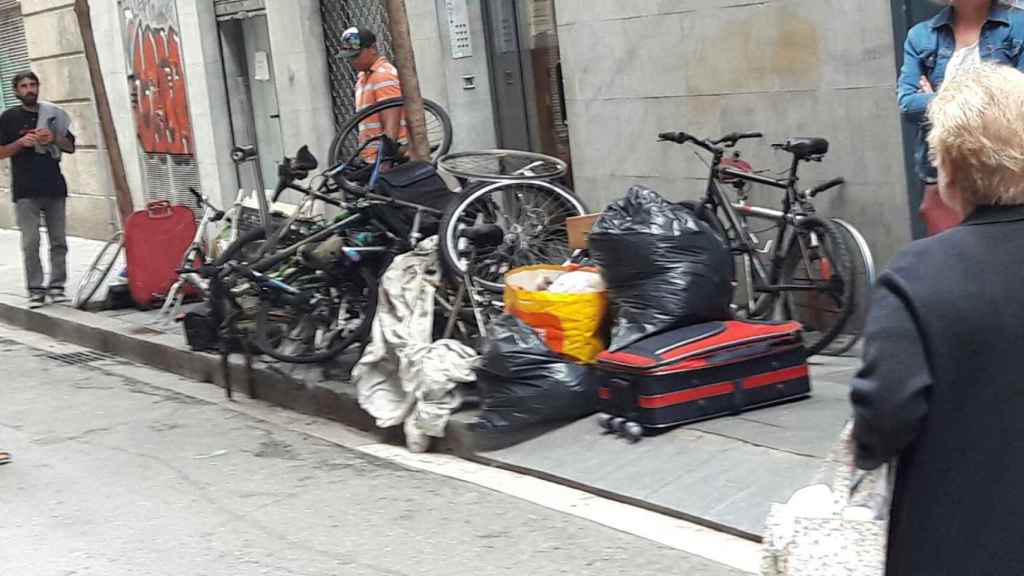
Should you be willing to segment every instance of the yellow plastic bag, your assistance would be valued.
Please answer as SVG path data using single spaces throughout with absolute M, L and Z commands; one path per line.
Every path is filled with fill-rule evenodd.
M 507 273 L 504 300 L 506 312 L 518 318 L 538 332 L 548 347 L 553 351 L 585 363 L 593 363 L 597 355 L 606 348 L 603 331 L 604 319 L 608 304 L 606 292 L 603 287 L 598 291 L 562 293 L 545 290 L 556 278 L 569 272 L 580 271 L 580 267 L 540 265 L 515 269 Z

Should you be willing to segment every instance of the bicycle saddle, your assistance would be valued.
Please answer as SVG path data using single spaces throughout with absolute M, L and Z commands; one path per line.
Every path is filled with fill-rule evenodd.
M 298 151 L 295 158 L 291 160 L 291 169 L 296 172 L 308 172 L 316 169 L 318 165 L 318 162 L 314 155 L 309 151 L 308 146 L 303 145 Z
M 813 156 L 821 156 L 826 154 L 829 149 L 829 143 L 825 138 L 805 137 L 789 138 L 780 148 L 793 154 L 799 158 L 807 158 Z

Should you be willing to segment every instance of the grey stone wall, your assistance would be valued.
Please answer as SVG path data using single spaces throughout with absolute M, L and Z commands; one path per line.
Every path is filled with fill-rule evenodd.
M 93 102 L 90 80 L 72 0 L 23 0 L 21 4 L 30 60 L 41 81 L 41 97 L 59 105 L 70 114 L 77 139 L 77 152 L 73 155 L 66 155 L 62 162 L 62 169 L 68 182 L 69 191 L 68 214 L 68 234 L 96 238 L 109 238 L 111 209 L 107 196 L 110 179 L 106 155 Z M 5 192 L 0 213 L 0 226 L 14 227 L 13 209 Z M 3 162 L 0 179 L 5 187 L 9 185 L 8 162 Z
M 839 191 L 818 198 L 823 214 L 846 218 L 865 231 L 880 264 L 911 239 L 899 119 L 895 98 L 895 65 L 889 0 L 629 0 L 557 0 L 560 42 L 566 85 L 577 191 L 596 208 L 620 196 L 630 184 L 646 184 L 673 198 L 693 198 L 702 194 L 707 169 L 690 149 L 655 142 L 658 132 L 675 129 L 711 136 L 737 130 L 764 132 L 768 138 L 743 145 L 746 157 L 758 168 L 783 169 L 789 157 L 767 146 L 791 136 L 823 136 L 833 143 L 825 163 L 806 165 L 800 174 L 808 186 L 840 174 L 850 183 Z M 780 198 L 775 190 L 755 190 L 757 202 L 775 205 Z

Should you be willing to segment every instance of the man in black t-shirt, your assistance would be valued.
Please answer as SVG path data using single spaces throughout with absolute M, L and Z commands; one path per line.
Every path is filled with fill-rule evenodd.
M 20 230 L 24 263 L 31 308 L 44 305 L 48 294 L 56 302 L 65 300 L 64 289 L 67 275 L 66 266 L 67 247 L 65 227 L 66 221 L 65 204 L 67 193 L 67 185 L 60 168 L 61 153 L 75 153 L 75 137 L 70 131 L 67 114 L 52 104 L 39 102 L 39 79 L 33 72 L 21 72 L 13 78 L 13 88 L 22 105 L 7 109 L 0 117 L 0 159 L 11 158 L 12 198 L 16 205 L 17 224 Z M 49 239 L 51 272 L 48 285 L 44 285 L 44 275 L 39 255 L 40 239 L 40 224 L 44 217 Z

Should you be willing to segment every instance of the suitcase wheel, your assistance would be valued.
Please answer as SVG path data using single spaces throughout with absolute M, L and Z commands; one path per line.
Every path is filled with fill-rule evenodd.
M 611 421 L 611 431 L 620 435 L 627 421 L 624 417 L 614 417 Z
M 609 433 L 613 433 L 627 440 L 631 443 L 635 443 L 642 439 L 644 432 L 643 427 L 638 423 L 630 421 L 622 417 L 618 417 L 605 413 L 601 413 L 597 415 L 597 421 L 600 427 Z
M 626 422 L 621 431 L 620 434 L 631 443 L 639 442 L 642 438 L 644 433 L 643 427 L 639 424 L 635 422 Z

